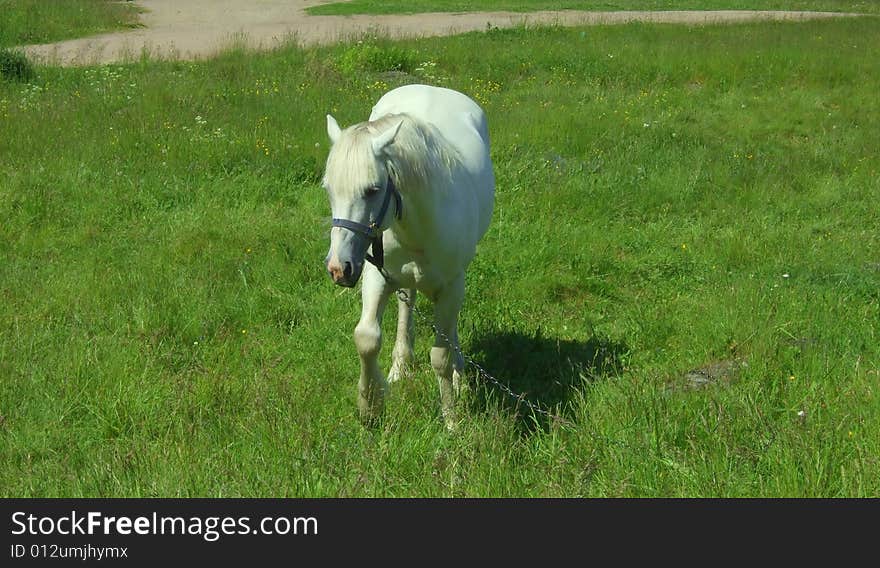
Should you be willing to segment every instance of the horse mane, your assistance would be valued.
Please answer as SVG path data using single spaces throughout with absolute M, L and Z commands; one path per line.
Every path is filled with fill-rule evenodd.
M 333 146 L 328 158 L 324 182 L 337 191 L 355 193 L 384 182 L 377 166 L 383 161 L 383 157 L 376 157 L 372 150 L 372 139 L 402 120 L 402 124 L 392 143 L 385 148 L 385 160 L 388 172 L 398 190 L 404 194 L 415 191 L 426 191 L 430 186 L 447 187 L 454 168 L 460 159 L 452 146 L 432 125 L 422 122 L 406 113 L 387 115 L 373 121 L 362 122 L 349 127 Z

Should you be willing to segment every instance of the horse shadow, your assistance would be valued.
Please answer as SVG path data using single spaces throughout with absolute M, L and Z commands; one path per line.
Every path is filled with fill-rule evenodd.
M 500 408 L 515 418 L 517 426 L 522 433 L 529 433 L 537 429 L 547 430 L 552 423 L 569 420 L 573 411 L 572 401 L 578 398 L 593 382 L 619 375 L 623 368 L 623 360 L 628 350 L 626 345 L 596 336 L 583 341 L 544 337 L 539 328 L 534 334 L 528 335 L 518 332 L 492 332 L 477 336 L 468 342 L 473 360 L 496 380 L 488 379 L 471 365 L 467 373 L 473 392 L 469 405 L 472 412 L 487 412 L 494 408 Z M 533 412 L 534 407 L 547 412 Z

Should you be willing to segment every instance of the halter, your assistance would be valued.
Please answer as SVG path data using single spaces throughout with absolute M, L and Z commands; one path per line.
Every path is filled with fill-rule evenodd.
M 388 209 L 393 194 L 396 204 L 396 219 L 400 219 L 402 215 L 402 198 L 389 175 L 388 182 L 377 220 L 371 222 L 367 225 L 346 219 L 332 218 L 332 227 L 340 227 L 366 236 L 371 242 L 372 255 L 367 253 L 365 258 L 382 272 L 384 265 L 384 253 L 381 227 Z

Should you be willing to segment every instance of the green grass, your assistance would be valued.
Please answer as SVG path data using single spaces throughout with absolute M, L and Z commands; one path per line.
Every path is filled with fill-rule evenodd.
M 499 10 L 521 12 L 541 10 L 605 10 L 609 11 L 624 10 L 796 10 L 880 13 L 880 3 L 868 0 L 479 0 L 473 1 L 453 0 L 352 0 L 348 2 L 329 3 L 308 8 L 307 12 L 314 15 L 387 14 L 438 12 L 463 12 Z
M 130 3 L 107 0 L 0 0 L 0 47 L 53 42 L 123 28 L 137 26 L 139 9 Z
M 704 27 L 635 25 L 573 29 L 519 29 L 396 43 L 376 39 L 307 51 L 290 47 L 266 55 L 233 50 L 210 62 L 150 62 L 82 69 L 37 68 L 38 80 L 0 85 L 0 495 L 21 496 L 876 496 L 880 493 L 880 341 L 880 240 L 877 229 L 880 161 L 880 59 L 880 27 L 869 20 Z M 464 406 L 465 423 L 455 436 L 445 433 L 428 358 L 428 328 L 418 326 L 418 374 L 393 388 L 382 425 L 365 430 L 356 419 L 357 359 L 351 337 L 359 312 L 359 293 L 333 287 L 321 265 L 328 243 L 329 206 L 318 183 L 327 149 L 323 115 L 330 111 L 345 125 L 365 119 L 373 102 L 390 87 L 412 80 L 459 88 L 484 104 L 489 117 L 498 187 L 494 221 L 470 269 L 461 327 L 463 347 L 512 388 L 566 416 L 565 424 L 532 417 L 494 387 L 478 388 Z M 683 373 L 713 361 L 746 361 L 738 377 L 696 391 L 683 388 Z M 386 321 L 385 366 L 390 356 L 391 322 Z

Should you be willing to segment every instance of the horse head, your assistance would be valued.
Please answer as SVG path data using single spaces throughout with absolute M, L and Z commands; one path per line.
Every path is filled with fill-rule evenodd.
M 330 235 L 330 248 L 325 262 L 329 275 L 338 286 L 353 287 L 359 279 L 367 259 L 381 268 L 382 258 L 382 231 L 389 227 L 394 218 L 389 212 L 392 200 L 395 208 L 394 215 L 400 217 L 401 201 L 388 170 L 388 146 L 393 143 L 403 119 L 381 120 L 371 123 L 360 123 L 343 131 L 332 116 L 327 115 L 327 131 L 332 145 L 327 161 L 323 183 L 329 198 L 333 219 Z M 372 246 L 372 257 L 366 252 Z

